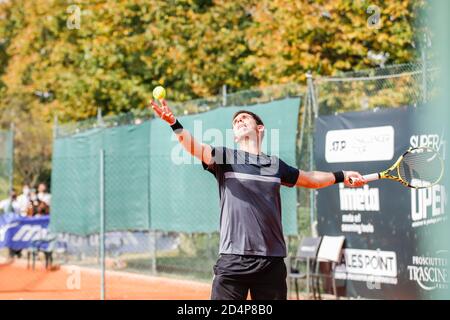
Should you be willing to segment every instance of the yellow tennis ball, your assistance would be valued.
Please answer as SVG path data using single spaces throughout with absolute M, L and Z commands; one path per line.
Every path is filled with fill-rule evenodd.
M 166 94 L 166 90 L 162 86 L 158 86 L 154 88 L 153 92 L 153 96 L 156 100 L 160 100 L 165 98 Z

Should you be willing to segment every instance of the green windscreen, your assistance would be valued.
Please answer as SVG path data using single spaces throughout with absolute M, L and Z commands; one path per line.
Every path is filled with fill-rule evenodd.
M 118 230 L 145 230 L 149 228 L 148 220 L 149 192 L 148 168 L 149 162 L 149 135 L 150 123 L 146 122 L 138 126 L 123 126 L 106 129 L 97 129 L 81 134 L 66 138 L 58 139 L 54 142 L 52 177 L 52 209 L 51 228 L 55 231 L 86 235 L 99 231 L 100 205 L 100 150 L 104 149 L 104 185 L 106 225 L 109 231 Z
M 104 148 L 104 190 L 106 225 L 106 231 L 131 230 L 154 230 L 184 232 L 213 232 L 219 229 L 219 196 L 217 183 L 213 175 L 204 170 L 200 162 L 183 150 L 168 125 L 158 118 L 138 125 L 131 125 L 91 130 L 85 133 L 63 138 L 57 138 L 54 143 L 52 178 L 52 210 L 51 229 L 55 232 L 66 232 L 84 235 L 99 231 L 100 195 L 100 150 Z M 295 158 L 298 118 L 300 98 L 291 98 L 244 108 L 255 113 L 263 119 L 265 126 L 265 136 L 263 144 L 263 152 L 278 155 L 288 164 L 295 166 Z M 198 141 L 216 146 L 235 147 L 231 129 L 232 114 L 244 107 L 226 107 L 208 112 L 179 118 L 184 127 L 191 132 Z M 282 188 L 282 197 L 284 232 L 288 235 L 297 233 L 296 213 L 297 207 L 297 194 L 295 188 Z

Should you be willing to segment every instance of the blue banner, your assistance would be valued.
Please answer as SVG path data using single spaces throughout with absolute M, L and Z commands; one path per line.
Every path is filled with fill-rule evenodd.
M 50 218 L 49 216 L 35 217 L 24 217 L 14 214 L 4 214 L 0 216 L 0 248 L 5 247 L 17 250 L 33 247 L 43 250 L 48 250 L 63 249 L 66 254 L 73 255 L 98 256 L 99 238 L 98 234 L 94 234 L 87 236 L 81 236 L 70 234 L 51 234 L 48 229 Z M 150 241 L 152 241 L 148 232 L 138 231 L 124 231 L 120 232 L 108 232 L 105 237 L 105 247 L 107 255 L 111 256 L 115 256 L 126 253 L 148 253 L 151 249 Z M 156 245 L 158 250 L 173 250 L 176 246 L 178 240 L 172 236 L 161 234 L 158 237 Z
M 16 250 L 27 248 L 31 246 L 34 241 L 46 239 L 48 231 L 47 232 L 49 221 L 49 216 L 33 217 L 24 217 L 12 213 L 0 215 L 0 247 L 7 247 Z

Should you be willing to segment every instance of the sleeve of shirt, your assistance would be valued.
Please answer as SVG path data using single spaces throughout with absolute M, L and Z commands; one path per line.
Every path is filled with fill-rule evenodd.
M 216 176 L 219 170 L 220 166 L 226 163 L 225 161 L 226 149 L 223 147 L 212 147 L 211 145 L 211 153 L 212 161 L 209 165 L 202 161 L 202 165 L 204 169 Z
M 279 170 L 280 174 L 281 184 L 290 187 L 294 187 L 298 179 L 299 174 L 299 170 L 298 169 L 288 165 L 283 160 L 279 159 Z

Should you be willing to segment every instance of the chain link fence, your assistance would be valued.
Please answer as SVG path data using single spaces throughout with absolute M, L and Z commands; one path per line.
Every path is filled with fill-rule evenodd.
M 297 145 L 297 166 L 304 170 L 321 170 L 315 167 L 314 155 L 314 134 L 316 117 L 338 113 L 347 112 L 367 111 L 371 110 L 375 112 L 382 108 L 393 108 L 405 106 L 410 106 L 419 108 L 436 98 L 436 80 L 438 76 L 438 69 L 432 66 L 431 63 L 417 62 L 343 73 L 330 77 L 317 77 L 311 74 L 307 74 L 306 92 L 300 112 Z M 298 245 L 302 238 L 309 235 L 317 236 L 317 220 L 316 199 L 317 191 L 313 189 L 298 188 L 298 218 L 299 230 L 298 237 L 289 237 L 289 254 L 294 255 Z M 300 281 L 300 290 L 305 290 L 305 283 Z
M 103 263 L 107 270 L 126 271 L 143 274 L 161 275 L 210 283 L 213 275 L 212 267 L 217 259 L 219 246 L 218 221 L 219 205 L 215 180 L 204 173 L 199 163 L 192 164 L 197 176 L 183 176 L 164 154 L 152 154 L 158 161 L 152 162 L 140 148 L 133 149 L 134 138 L 120 142 L 118 130 L 140 130 L 153 115 L 149 108 L 117 116 L 102 116 L 77 123 L 55 124 L 55 142 L 75 136 L 81 142 L 94 131 L 102 132 L 106 128 L 112 129 L 107 137 L 100 135 L 88 150 L 98 150 L 103 141 L 117 145 L 115 150 L 105 150 L 103 162 L 104 168 L 104 182 L 100 180 L 99 171 L 100 155 L 82 158 L 83 150 L 75 157 L 69 150 L 63 151 L 58 157 L 65 157 L 66 161 L 53 164 L 53 170 L 70 172 L 72 178 L 58 183 L 52 182 L 53 194 L 60 192 L 67 200 L 66 205 L 75 208 L 70 222 L 76 230 L 77 224 L 93 231 L 86 234 L 77 234 L 69 229 L 56 235 L 64 245 L 64 257 L 59 260 L 65 263 L 101 269 Z M 433 99 L 436 70 L 431 66 L 415 63 L 347 73 L 338 76 L 316 78 L 309 74 L 307 85 L 290 84 L 229 94 L 177 104 L 168 102 L 177 115 L 193 115 L 223 107 L 246 106 L 293 97 L 302 97 L 296 132 L 296 151 L 295 161 L 298 167 L 304 170 L 314 170 L 313 139 L 315 116 L 351 111 L 374 110 L 378 108 L 408 106 L 420 107 L 423 102 Z M 294 255 L 301 237 L 315 235 L 315 190 L 296 188 L 296 230 L 286 237 L 290 256 Z M 200 194 L 207 192 L 214 193 L 218 201 L 210 203 L 200 197 L 192 200 L 197 207 L 182 206 L 171 200 L 170 193 L 183 194 L 193 190 Z M 104 243 L 97 232 L 100 222 L 97 215 L 79 217 L 76 212 L 95 211 L 100 205 L 99 189 L 102 182 L 107 197 L 104 201 Z M 90 184 L 91 192 L 83 199 L 76 198 L 73 191 L 76 186 L 86 188 L 86 179 Z M 158 220 L 165 223 L 143 220 L 149 210 L 158 212 Z M 150 148 L 159 142 L 160 137 L 150 136 L 146 144 Z M 190 191 L 176 183 L 177 179 L 190 180 Z M 202 224 L 216 225 L 215 230 L 200 232 Z M 152 192 L 152 186 L 162 192 L 157 203 Z M 174 216 L 163 210 L 163 206 L 171 206 L 178 214 Z M 72 171 L 71 162 L 83 165 L 83 170 Z M 109 290 L 113 290 L 106 279 L 105 286 L 107 298 Z M 207 212 L 201 219 L 196 218 L 197 211 Z M 121 231 L 114 231 L 118 225 L 128 225 Z M 165 183 L 175 187 L 170 190 L 164 188 Z M 51 210 L 67 210 L 66 206 Z M 134 172 L 124 176 L 120 172 Z M 105 259 L 100 259 L 102 251 Z M 80 148 L 76 143 L 73 148 Z
M 403 106 L 409 106 L 418 107 L 436 96 L 435 82 L 437 77 L 437 69 L 430 64 L 419 62 L 416 63 L 388 66 L 381 68 L 350 72 L 333 77 L 327 77 L 314 79 L 314 89 L 316 97 L 316 102 L 315 111 L 322 115 L 331 114 L 337 112 L 361 111 L 379 108 L 391 108 Z
M 65 263 L 99 269 L 104 265 L 106 270 L 124 271 L 142 274 L 167 276 L 210 283 L 213 276 L 213 266 L 218 259 L 219 237 L 219 203 L 216 181 L 210 173 L 204 171 L 199 161 L 176 150 L 175 161 L 186 162 L 193 172 L 188 172 L 182 166 L 174 165 L 174 157 L 158 151 L 162 144 L 170 144 L 176 147 L 179 143 L 163 140 L 170 138 L 152 133 L 153 129 L 147 128 L 148 120 L 153 118 L 153 112 L 144 109 L 117 116 L 102 116 L 100 111 L 97 119 L 89 119 L 80 123 L 56 124 L 54 129 L 55 141 L 52 172 L 63 172 L 67 179 L 52 180 L 53 199 L 64 198 L 64 203 L 53 203 L 52 212 L 64 212 L 72 217 L 68 229 L 56 235 L 66 246 Z M 177 115 L 195 115 L 220 108 L 253 106 L 260 103 L 280 101 L 292 97 L 291 105 L 305 94 L 305 87 L 297 84 L 286 84 L 192 101 L 181 104 L 168 103 Z M 96 213 L 101 201 L 99 190 L 104 192 L 104 240 L 97 232 L 100 223 Z M 104 151 L 103 174 L 98 171 L 101 156 L 83 156 L 100 149 L 102 144 L 109 146 Z M 154 121 L 154 132 L 167 132 L 167 125 L 161 121 Z M 120 138 L 122 130 L 127 133 L 142 130 L 147 132 L 125 139 Z M 289 147 L 294 151 L 297 128 L 293 126 L 288 143 L 293 145 Z M 176 201 L 175 198 L 188 193 L 196 195 L 189 202 Z M 90 192 L 82 199 L 76 197 L 78 188 L 88 188 Z M 295 229 L 289 232 L 288 242 L 297 238 L 298 228 L 296 223 Z M 114 288 L 105 280 L 106 299 Z M 69 148 L 57 145 L 69 139 L 75 140 Z M 215 116 L 208 112 L 203 129 Z M 139 145 L 146 150 L 133 146 L 135 139 L 145 140 Z M 288 117 L 294 123 L 298 114 L 298 101 L 294 117 Z M 61 222 L 55 213 L 52 224 L 56 225 Z M 84 234 L 75 231 L 80 228 L 92 230 Z M 88 146 L 81 147 L 87 140 L 91 141 Z M 294 200 L 293 211 L 294 221 L 296 204 Z M 303 223 L 301 228 L 308 227 L 308 223 Z M 149 222 L 144 220 L 151 213 Z M 183 123 L 190 126 L 186 118 Z M 188 185 L 178 181 L 189 181 Z M 294 196 L 297 190 L 291 189 Z
M 436 80 L 438 76 L 438 69 L 433 67 L 431 63 L 418 62 L 343 73 L 332 77 L 315 77 L 307 74 L 307 93 L 301 111 L 301 123 L 299 131 L 298 148 L 299 153 L 298 160 L 300 168 L 306 168 L 310 170 L 315 170 L 313 155 L 314 149 L 314 143 L 313 138 L 315 117 L 345 112 L 368 111 L 376 111 L 382 108 L 393 108 L 405 106 L 410 106 L 419 108 L 436 98 Z M 306 205 L 301 207 L 303 213 L 299 217 L 309 217 L 312 234 L 316 234 L 316 190 L 299 190 L 299 202 Z

